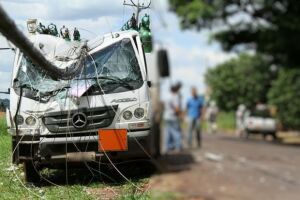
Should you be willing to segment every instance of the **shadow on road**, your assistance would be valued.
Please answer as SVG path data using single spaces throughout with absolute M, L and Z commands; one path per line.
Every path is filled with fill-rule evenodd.
M 190 165 L 195 162 L 194 158 L 193 157 L 189 151 L 182 151 L 182 152 L 171 154 L 167 154 L 162 156 L 156 160 L 156 164 L 157 162 L 159 172 L 164 173 L 181 171 L 190 169 Z

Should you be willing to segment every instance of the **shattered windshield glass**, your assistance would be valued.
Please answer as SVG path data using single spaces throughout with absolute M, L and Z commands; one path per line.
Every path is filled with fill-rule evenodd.
M 66 81 L 55 81 L 48 76 L 47 76 L 46 72 L 42 71 L 34 66 L 30 60 L 25 57 L 21 60 L 21 67 L 19 71 L 17 79 L 18 79 L 20 85 L 28 87 L 34 89 L 32 90 L 37 90 L 43 92 L 47 92 L 55 90 L 61 87 Z
M 91 55 L 87 60 L 86 66 L 83 70 L 79 77 L 79 78 L 106 77 L 114 77 L 131 82 L 142 81 L 142 78 L 138 62 L 132 45 L 130 39 L 124 39 L 117 43 L 111 45 Z
M 39 97 L 56 95 L 61 91 L 67 88 L 71 88 L 71 91 L 78 90 L 82 90 L 82 88 L 78 88 L 78 85 L 89 85 L 84 87 L 84 90 L 92 89 L 89 94 L 98 93 L 100 92 L 99 87 L 102 93 L 109 93 L 126 91 L 134 89 L 137 89 L 142 86 L 143 82 L 139 64 L 132 45 L 130 39 L 124 39 L 86 57 L 85 58 L 84 66 L 81 72 L 73 79 L 69 81 L 56 80 L 51 79 L 45 72 L 34 66 L 31 61 L 24 56 L 21 61 L 20 68 L 16 77 L 17 83 L 15 87 L 21 86 L 34 92 L 34 96 L 39 96 Z

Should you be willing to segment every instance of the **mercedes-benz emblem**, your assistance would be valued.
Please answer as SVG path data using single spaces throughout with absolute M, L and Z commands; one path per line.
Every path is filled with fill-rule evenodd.
M 87 118 L 85 114 L 81 112 L 77 112 L 79 113 L 75 113 L 72 117 L 72 123 L 74 127 L 79 129 L 80 128 L 84 128 L 87 124 Z

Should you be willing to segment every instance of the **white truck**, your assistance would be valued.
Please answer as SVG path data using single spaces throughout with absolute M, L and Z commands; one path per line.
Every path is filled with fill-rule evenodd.
M 155 157 L 160 154 L 160 134 L 159 130 L 161 110 L 159 106 L 159 83 L 160 77 L 168 76 L 169 70 L 167 54 L 164 50 L 155 50 L 146 56 L 138 31 L 130 30 L 110 33 L 86 42 L 67 41 L 60 37 L 56 37 L 48 34 L 30 34 L 29 39 L 33 44 L 45 57 L 48 61 L 62 69 L 66 69 L 78 64 L 83 66 L 76 76 L 70 79 L 63 80 L 51 78 L 46 72 L 36 67 L 18 48 L 16 51 L 10 89 L 10 107 L 7 111 L 7 120 L 12 139 L 13 163 L 24 163 L 24 169 L 26 180 L 33 183 L 40 179 L 39 171 L 44 167 L 53 168 L 58 168 L 66 164 L 94 162 L 113 162 L 117 160 Z M 81 52 L 83 45 L 86 49 L 85 54 Z
M 247 117 L 246 115 L 244 121 L 244 125 L 246 136 L 247 138 L 251 134 L 262 134 L 265 139 L 267 137 L 267 135 L 271 135 L 275 141 L 277 138 L 277 123 L 275 118 L 271 117 L 269 109 L 265 108 L 263 109 L 256 109 L 249 113 Z

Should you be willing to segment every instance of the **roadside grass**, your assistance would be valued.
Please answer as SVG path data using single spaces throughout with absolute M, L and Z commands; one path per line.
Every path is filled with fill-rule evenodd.
M 235 113 L 233 112 L 220 112 L 218 115 L 217 119 L 218 129 L 227 131 L 231 131 L 235 130 Z
M 136 192 L 136 191 L 131 184 L 127 182 L 118 184 L 118 186 L 114 186 L 108 185 L 99 181 L 95 181 L 89 184 L 84 184 L 76 183 L 69 185 L 61 184 L 57 186 L 53 185 L 37 187 L 32 185 L 29 185 L 24 182 L 24 175 L 22 171 L 22 165 L 16 166 L 11 164 L 11 138 L 7 132 L 5 118 L 0 116 L 0 199 L 48 199 L 52 200 L 61 199 L 75 199 L 86 200 L 101 199 L 101 196 L 94 195 L 87 192 L 89 190 L 97 190 L 102 188 L 109 187 L 117 188 L 119 192 L 114 199 L 127 200 L 132 199 L 136 199 L 145 200 L 152 199 L 149 191 L 140 192 Z M 139 180 L 133 180 L 134 184 L 142 188 L 148 181 L 147 177 Z M 77 174 L 74 176 L 81 176 L 81 174 Z
M 217 126 L 219 131 L 232 132 L 235 130 L 235 113 L 233 112 L 226 112 L 222 111 L 224 112 L 219 112 L 217 118 Z M 202 126 L 203 130 L 207 131 L 208 129 L 208 125 L 206 120 L 204 120 Z

